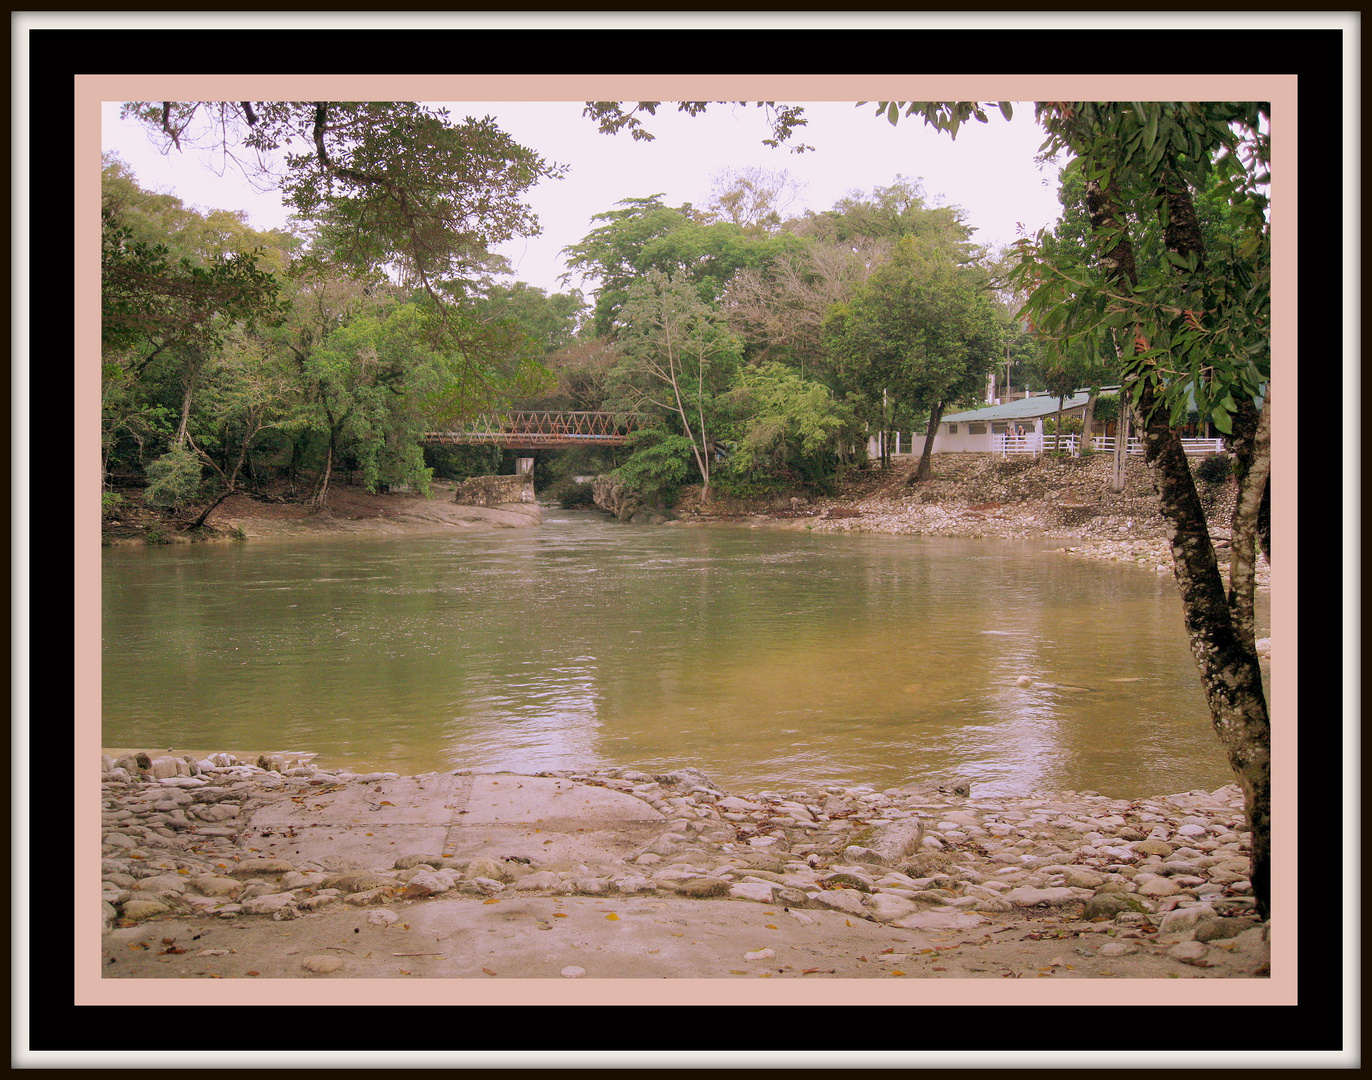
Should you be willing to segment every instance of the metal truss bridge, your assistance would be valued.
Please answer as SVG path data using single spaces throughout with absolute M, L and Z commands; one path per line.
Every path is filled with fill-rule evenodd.
M 510 449 L 560 449 L 581 446 L 623 446 L 641 418 L 635 415 L 582 411 L 513 411 L 505 413 L 481 415 L 466 423 L 461 430 L 424 433 L 421 441 L 427 445 L 492 445 Z

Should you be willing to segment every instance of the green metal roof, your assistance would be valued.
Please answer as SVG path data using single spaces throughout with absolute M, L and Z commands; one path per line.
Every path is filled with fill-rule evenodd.
M 1059 406 L 1058 399 L 1049 395 L 1018 399 L 1007 403 L 943 416 L 941 422 L 972 422 L 1028 419 L 1057 413 Z M 1088 392 L 1082 391 L 1064 400 L 1062 407 L 1068 409 L 1085 405 L 1089 396 Z

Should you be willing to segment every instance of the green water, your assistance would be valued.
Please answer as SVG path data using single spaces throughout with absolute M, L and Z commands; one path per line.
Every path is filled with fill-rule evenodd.
M 459 769 L 528 771 L 614 765 L 661 769 L 691 765 L 740 790 L 828 782 L 880 785 L 968 777 L 979 794 L 1021 794 L 1067 788 L 1130 797 L 1220 786 L 1231 778 L 1207 717 L 1170 577 L 1043 553 L 1044 544 L 721 528 L 627 526 L 593 513 L 548 510 L 542 527 L 449 538 L 113 548 L 103 552 L 103 744 L 153 749 L 314 750 L 324 765 L 405 772 Z

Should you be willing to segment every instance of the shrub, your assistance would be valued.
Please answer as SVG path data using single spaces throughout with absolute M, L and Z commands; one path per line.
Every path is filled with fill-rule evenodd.
M 1196 478 L 1205 483 L 1215 485 L 1224 483 L 1232 474 L 1232 468 L 1228 455 L 1221 453 L 1212 453 L 1201 459 L 1194 467 L 1194 474 Z
M 115 517 L 128 505 L 126 499 L 121 494 L 110 492 L 102 492 L 101 500 L 102 518 L 107 519 Z
M 631 437 L 632 455 L 611 476 L 648 501 L 657 501 L 669 506 L 675 502 L 680 486 L 687 482 L 690 475 L 693 447 L 691 441 L 683 436 L 667 433 L 659 429 L 642 429 Z
M 144 494 L 144 500 L 151 507 L 175 511 L 183 508 L 197 498 L 200 489 L 202 468 L 199 457 L 187 447 L 173 447 L 163 456 L 149 463 L 147 470 L 148 485 Z
M 588 483 L 579 483 L 570 477 L 565 477 L 550 484 L 544 491 L 548 498 L 554 500 L 563 508 L 594 507 L 594 501 L 592 485 Z

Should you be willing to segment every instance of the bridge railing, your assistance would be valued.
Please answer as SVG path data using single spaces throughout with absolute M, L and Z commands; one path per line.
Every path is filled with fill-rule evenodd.
M 516 410 L 507 412 L 481 415 L 465 423 L 457 430 L 426 432 L 421 439 L 429 443 L 492 443 L 509 444 L 513 441 L 521 441 L 531 444 L 574 444 L 578 442 L 623 443 L 642 420 L 637 415 L 607 412 L 540 410 Z

